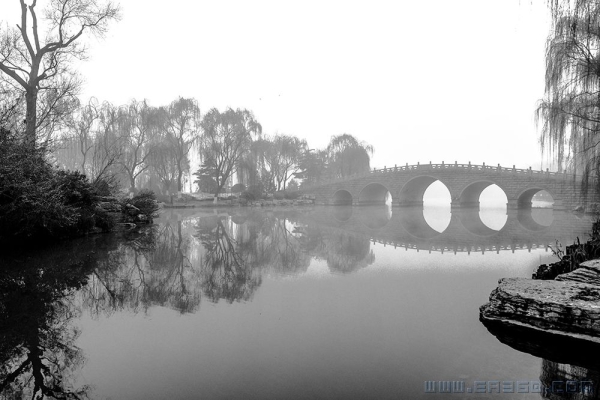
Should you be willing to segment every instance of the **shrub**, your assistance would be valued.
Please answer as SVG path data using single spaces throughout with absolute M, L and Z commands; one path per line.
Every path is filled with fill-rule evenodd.
M 231 192 L 234 193 L 239 193 L 243 192 L 246 188 L 244 184 L 238 183 L 231 188 Z
M 264 193 L 263 187 L 261 184 L 257 184 L 255 185 L 250 185 L 247 190 L 247 192 L 251 192 L 254 197 L 254 199 L 259 199 L 263 197 L 263 191 Z
M 255 201 L 256 199 L 255 195 L 250 191 L 245 191 L 240 194 L 241 199 L 242 199 L 246 201 Z
M 573 271 L 579 268 L 581 263 L 590 260 L 600 258 L 600 219 L 593 223 L 591 238 L 586 242 L 582 244 L 579 239 L 572 245 L 566 247 L 565 251 L 563 251 L 558 240 L 555 248 L 550 247 L 554 255 L 558 257 L 560 261 L 553 263 L 540 265 L 532 276 L 533 279 L 548 280 L 554 279 L 559 275 Z
M 178 196 L 177 201 L 180 202 L 188 202 L 195 201 L 197 200 L 194 196 L 184 193 L 182 193 Z
M 104 232 L 110 232 L 114 227 L 116 222 L 114 218 L 106 211 L 98 207 L 95 211 L 95 226 L 99 228 Z
M 162 202 L 168 204 L 170 204 L 171 200 L 171 196 L 170 196 L 163 194 L 155 194 L 155 197 L 158 202 Z
M 283 200 L 285 197 L 283 192 L 276 192 L 273 194 L 273 198 L 276 200 Z
M 124 199 L 122 204 L 124 212 L 129 222 L 149 222 L 154 218 L 158 216 L 158 212 L 160 208 L 156 199 L 156 197 L 153 191 L 146 189 L 142 189 L 131 199 L 128 198 Z M 140 213 L 145 221 L 143 221 L 139 218 Z
M 46 239 L 77 235 L 88 232 L 93 229 L 96 223 L 96 210 L 98 201 L 95 189 L 82 173 L 58 170 L 46 160 L 44 151 L 32 147 L 24 143 L 13 133 L 0 129 L 0 240 L 5 244 L 29 238 Z
M 61 186 L 61 190 L 64 194 L 66 204 L 72 206 L 89 209 L 96 203 L 97 193 L 87 179 L 86 176 L 77 171 L 56 171 L 56 178 L 57 184 Z
M 294 200 L 300 197 L 300 192 L 298 191 L 285 191 L 284 193 L 285 199 Z
M 115 175 L 108 175 L 96 179 L 92 184 L 95 191 L 98 196 L 106 197 L 111 196 L 119 191 L 120 187 L 118 179 Z

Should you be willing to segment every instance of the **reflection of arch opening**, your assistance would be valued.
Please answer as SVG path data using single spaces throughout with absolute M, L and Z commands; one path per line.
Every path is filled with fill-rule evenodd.
M 518 208 L 523 209 L 529 209 L 533 207 L 540 208 L 553 208 L 554 202 L 554 198 L 551 193 L 544 189 L 537 187 L 539 188 L 530 188 L 521 193 L 518 197 L 517 202 Z
M 399 221 L 403 228 L 412 236 L 419 239 L 430 239 L 437 236 L 441 233 L 432 228 L 424 217 L 424 209 L 420 206 L 413 207 L 405 207 L 399 210 Z
M 437 232 L 444 232 L 451 222 L 451 195 L 449 190 L 441 181 L 437 180 L 428 186 L 423 195 L 423 217 L 428 225 Z
M 484 225 L 493 230 L 498 231 L 502 229 L 506 223 L 508 218 L 507 211 L 507 206 L 508 200 L 506 195 L 502 189 L 495 184 L 491 184 L 482 191 L 479 197 L 479 217 Z
M 498 233 L 500 229 L 496 230 L 487 225 L 483 222 L 478 208 L 462 208 L 453 212 L 453 216 L 457 216 L 465 229 L 471 233 L 478 236 L 490 236 L 494 235 Z M 495 210 L 496 212 L 499 210 Z M 506 222 L 506 218 L 504 222 Z
M 351 193 L 346 190 L 339 190 L 334 193 L 332 200 L 333 205 L 352 205 L 352 197 Z
M 383 185 L 379 183 L 370 183 L 361 190 L 358 201 L 359 205 L 382 205 L 391 200 L 391 195 L 389 190 Z
M 521 225 L 526 229 L 532 231 L 542 231 L 549 228 L 552 224 L 554 220 L 553 209 L 551 208 L 531 208 L 527 209 L 517 209 L 517 219 Z
M 363 225 L 370 229 L 378 229 L 382 228 L 386 226 L 390 220 L 392 216 L 392 211 L 390 206 L 384 205 L 378 205 L 380 206 L 364 207 L 359 210 L 357 215 L 359 220 L 361 221 Z
M 352 216 L 353 212 L 353 209 L 351 205 L 344 205 L 337 207 L 333 208 L 333 212 L 332 212 L 334 219 L 338 221 L 339 222 L 345 222 L 349 220 Z

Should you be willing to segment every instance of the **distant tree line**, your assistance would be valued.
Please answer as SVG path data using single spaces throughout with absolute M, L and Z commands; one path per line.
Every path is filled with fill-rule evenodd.
M 194 182 L 199 191 L 217 196 L 231 186 L 234 192 L 250 190 L 259 194 L 298 189 L 300 182 L 311 183 L 334 177 L 341 177 L 368 171 L 373 147 L 347 134 L 333 136 L 328 146 L 321 150 L 310 149 L 306 140 L 291 135 L 277 134 L 270 136 L 263 133 L 262 127 L 250 110 L 228 108 L 222 112 L 214 108 L 202 115 L 197 101 L 192 98 L 178 98 L 168 105 L 155 107 L 143 101 L 132 100 L 128 105 L 116 106 L 108 102 L 100 104 L 94 99 L 76 109 L 66 120 L 60 136 L 54 143 L 54 157 L 63 168 L 80 170 L 94 182 L 100 179 L 115 181 L 132 190 L 145 187 L 164 195 L 184 191 L 184 184 L 192 171 L 196 178 Z M 200 161 L 200 169 L 191 171 L 193 157 Z
M 21 6 L 20 22 L 14 27 L 0 26 L 0 127 L 9 134 L 12 145 L 18 146 L 17 141 L 28 148 L 19 151 L 34 152 L 62 169 L 78 171 L 86 177 L 92 185 L 101 185 L 113 194 L 118 186 L 134 191 L 145 187 L 164 195 L 182 191 L 193 175 L 198 189 L 216 196 L 230 188 L 258 195 L 296 189 L 304 184 L 368 171 L 373 147 L 347 134 L 333 136 L 325 149 L 312 149 L 305 140 L 292 135 L 276 133 L 268 136 L 251 111 L 244 109 L 209 110 L 202 115 L 197 101 L 192 98 L 177 98 L 167 105 L 154 106 L 145 101 L 131 100 L 128 104 L 118 105 L 91 99 L 84 104 L 79 98 L 82 79 L 72 67 L 73 61 L 87 57 L 86 46 L 80 41 L 84 35 L 102 37 L 107 31 L 110 23 L 120 18 L 120 7 L 111 1 L 51 0 L 41 12 L 36 1 L 18 0 Z M 200 161 L 200 167 L 192 172 L 193 161 Z M 39 29 L 38 16 L 43 20 L 44 32 Z

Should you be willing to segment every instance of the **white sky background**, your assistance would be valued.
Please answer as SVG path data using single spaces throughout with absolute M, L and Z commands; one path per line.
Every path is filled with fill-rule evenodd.
M 311 148 L 324 148 L 333 134 L 349 133 L 375 146 L 371 165 L 378 167 L 443 161 L 540 168 L 541 156 L 534 120 L 535 103 L 544 95 L 544 50 L 550 22 L 545 1 L 516 0 L 344 1 L 171 0 L 167 1 L 121 0 L 123 19 L 112 26 L 105 40 L 91 41 L 90 59 L 78 68 L 86 82 L 81 98 L 95 97 L 121 105 L 133 98 L 146 99 L 153 105 L 167 104 L 179 96 L 197 98 L 202 111 L 229 106 L 251 109 L 267 134 L 286 133 L 307 139 Z M 0 0 L 0 19 L 16 24 L 20 13 L 18 0 Z M 39 0 L 39 8 L 48 3 Z

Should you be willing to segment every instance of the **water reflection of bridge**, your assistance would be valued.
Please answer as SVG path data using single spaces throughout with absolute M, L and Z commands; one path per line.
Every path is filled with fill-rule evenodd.
M 483 223 L 478 210 L 470 209 L 453 210 L 447 227 L 442 233 L 435 230 L 427 223 L 422 207 L 394 209 L 392 213 L 389 207 L 360 207 L 323 207 L 308 215 L 310 222 L 364 235 L 374 244 L 378 243 L 396 248 L 443 252 L 482 252 L 545 248 L 558 240 L 565 244 L 570 244 L 577 236 L 583 240 L 591 225 L 589 218 L 580 218 L 572 213 L 538 209 L 508 210 L 505 226 L 498 230 L 491 229 Z

